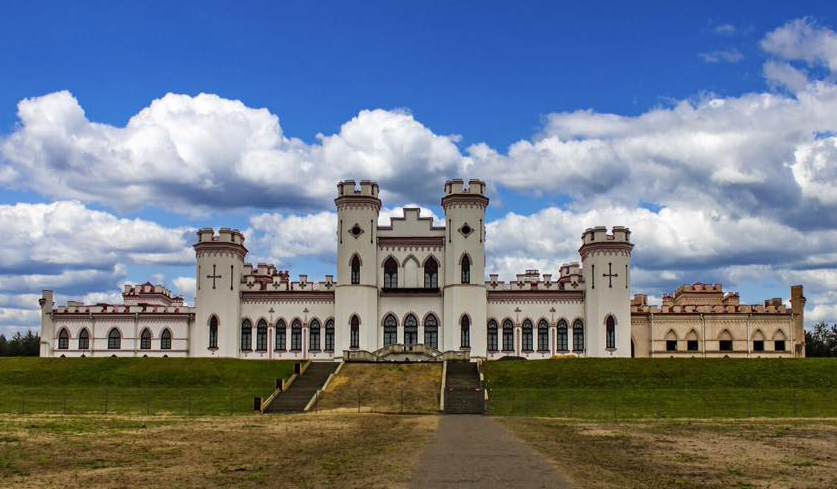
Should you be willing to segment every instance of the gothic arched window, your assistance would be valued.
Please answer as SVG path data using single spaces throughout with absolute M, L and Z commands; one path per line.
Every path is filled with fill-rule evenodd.
M 496 321 L 492 319 L 489 321 L 487 326 L 488 332 L 487 340 L 488 344 L 488 352 L 496 352 L 498 349 L 498 326 Z
M 140 345 L 140 349 L 146 350 L 151 348 L 151 343 L 152 337 L 151 333 L 149 329 L 145 328 L 141 334 Z
M 463 315 L 460 321 L 461 329 L 461 348 L 470 348 L 470 319 L 467 315 Z
M 549 351 L 549 338 L 548 325 L 547 320 L 543 319 L 538 322 L 537 335 L 538 339 L 537 341 L 538 351 L 544 352 L 545 351 Z
M 506 319 L 503 323 L 502 333 L 503 337 L 503 343 L 502 348 L 504 352 L 510 352 L 515 350 L 514 341 L 514 324 L 510 319 Z
M 359 319 L 357 315 L 352 315 L 350 322 L 350 348 L 359 348 Z
M 112 328 L 108 335 L 108 349 L 121 349 L 121 334 L 118 329 Z
M 334 352 L 334 339 L 335 341 L 334 320 L 332 319 L 328 319 L 325 325 L 325 351 L 330 352 Z
M 309 350 L 314 351 L 320 351 L 320 344 L 321 324 L 317 319 L 313 319 L 309 324 Z
M 398 281 L 397 274 L 398 276 L 398 265 L 394 258 L 390 257 L 386 261 L 384 265 L 384 288 L 396 288 Z
M 533 325 L 531 320 L 525 319 L 522 326 L 522 351 L 533 351 Z
M 291 351 L 301 351 L 302 347 L 302 325 L 299 319 L 295 319 L 292 323 L 291 328 Z
M 268 330 L 266 321 L 264 319 L 260 319 L 257 325 L 256 347 L 257 351 L 267 351 L 267 342 Z
M 161 336 L 161 349 L 166 350 L 171 349 L 172 339 L 171 331 L 167 328 L 162 331 Z
M 355 285 L 360 283 L 360 266 L 361 266 L 359 257 L 356 255 L 354 255 L 351 262 L 351 284 Z
M 58 336 L 58 349 L 69 349 L 69 334 L 65 328 L 62 328 Z
M 608 316 L 606 320 L 606 348 L 611 349 L 616 349 L 615 321 L 613 316 Z
M 384 321 L 384 346 L 392 345 L 397 343 L 397 320 L 393 314 L 388 314 Z
M 242 320 L 241 331 L 241 351 L 248 351 L 252 350 L 252 324 L 249 319 Z
M 433 257 L 429 257 L 426 261 L 424 265 L 424 288 L 438 288 L 438 264 Z
M 89 334 L 87 329 L 82 329 L 79 334 L 78 341 L 78 348 L 81 350 L 85 350 L 89 348 Z
M 467 255 L 463 255 L 461 262 L 461 284 L 470 284 L 470 271 L 471 263 L 470 259 Z
M 412 345 L 417 344 L 418 340 L 418 324 L 417 320 L 415 316 L 410 314 L 404 319 L 404 345 Z
M 209 348 L 212 349 L 218 348 L 218 321 L 217 317 L 213 315 L 210 320 L 209 331 Z
M 283 319 L 279 319 L 275 326 L 275 342 L 274 349 L 277 351 L 284 351 L 286 348 L 286 324 Z
M 434 349 L 438 349 L 438 318 L 433 314 L 429 314 L 424 321 L 424 344 Z
M 568 327 L 567 323 L 564 319 L 560 319 L 558 323 L 557 332 L 557 351 L 561 351 L 564 352 L 569 350 L 568 343 Z
M 573 325 L 573 351 L 578 352 L 584 351 L 584 327 L 583 323 L 581 319 L 577 319 Z

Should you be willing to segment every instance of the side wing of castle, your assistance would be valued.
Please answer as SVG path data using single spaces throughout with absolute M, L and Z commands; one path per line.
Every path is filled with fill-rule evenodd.
M 630 297 L 631 253 L 630 229 L 622 227 L 586 229 L 581 235 L 580 263 L 563 264 L 555 275 L 528 270 L 506 284 L 493 275 L 485 281 L 485 210 L 489 204 L 484 180 L 448 180 L 441 203 L 445 214 L 444 225 L 437 226 L 415 208 L 403 208 L 403 217 L 393 218 L 388 226 L 378 225 L 381 202 L 377 183 L 344 181 L 337 185 L 337 274 L 315 283 L 302 274 L 297 282 L 271 264 L 246 264 L 248 250 L 238 229 L 199 229 L 195 246 L 197 286 L 195 307 L 190 307 L 162 286 L 149 284 L 124 287 L 123 304 L 86 305 L 74 302 L 55 307 L 53 291 L 44 290 L 41 300 L 41 356 L 176 356 L 262 359 L 381 360 L 495 359 L 511 356 L 534 359 L 563 355 L 598 357 L 804 357 L 803 286 L 792 286 L 789 307 L 774 298 L 761 305 L 741 305 L 737 293 L 724 293 L 720 284 L 685 284 L 659 306 L 649 306 L 645 295 Z

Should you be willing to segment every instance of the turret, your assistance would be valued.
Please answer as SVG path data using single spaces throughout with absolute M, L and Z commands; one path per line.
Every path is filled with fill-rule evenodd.
M 582 261 L 582 271 L 585 293 L 585 354 L 589 356 L 610 357 L 629 357 L 631 353 L 630 278 L 630 264 L 633 245 L 630 241 L 630 229 L 615 225 L 609 235 L 605 226 L 586 229 L 582 235 L 582 245 L 579 251 Z
M 54 294 L 52 290 L 46 289 L 42 291 L 42 296 L 39 300 L 41 315 L 40 342 L 40 347 L 39 356 L 46 357 L 50 356 L 54 345 L 55 337 L 54 325 L 52 315 L 54 304 Z
M 795 285 L 791 287 L 791 303 L 793 322 L 793 332 L 794 354 L 798 357 L 806 357 L 805 344 L 804 319 L 804 308 L 806 301 L 803 292 L 803 285 Z
M 239 297 L 241 278 L 244 267 L 244 260 L 248 250 L 244 247 L 244 235 L 237 229 L 221 228 L 217 235 L 212 228 L 204 228 L 197 231 L 198 241 L 194 246 L 197 260 L 196 315 L 190 342 L 190 355 L 201 356 L 238 357 L 241 350 L 239 330 L 240 326 L 240 302 Z

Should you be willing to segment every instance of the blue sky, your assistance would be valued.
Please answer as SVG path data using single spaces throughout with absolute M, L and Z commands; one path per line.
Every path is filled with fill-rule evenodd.
M 246 230 L 253 256 L 317 278 L 332 272 L 332 185 L 337 178 L 376 178 L 388 192 L 385 208 L 415 203 L 439 215 L 440 182 L 449 177 L 486 178 L 492 185 L 488 222 L 493 223 L 488 268 L 506 277 L 531 266 L 553 274 L 560 263 L 573 260 L 584 225 L 631 225 L 637 246 L 634 290 L 657 296 L 689 281 L 720 281 L 752 303 L 773 296 L 787 297 L 790 283 L 805 283 L 811 320 L 837 320 L 833 289 L 837 284 L 837 201 L 826 191 L 837 178 L 835 97 L 837 73 L 837 7 L 821 2 L 480 2 L 199 2 L 6 2 L 0 24 L 0 220 L 12 233 L 0 266 L 0 331 L 37 326 L 33 302 L 42 287 L 56 287 L 60 299 L 115 300 L 120 283 L 158 279 L 188 297 L 194 270 L 188 256 L 194 228 L 229 226 Z

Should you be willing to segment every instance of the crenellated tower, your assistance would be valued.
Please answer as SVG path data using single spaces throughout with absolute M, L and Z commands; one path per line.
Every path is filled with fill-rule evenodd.
M 237 229 L 221 228 L 216 236 L 212 228 L 202 228 L 197 232 L 198 242 L 194 245 L 197 261 L 196 302 L 196 315 L 190 336 L 189 348 L 191 356 L 238 357 L 240 352 L 240 321 L 241 315 L 240 284 L 247 250 L 244 245 L 244 235 Z M 217 337 L 212 337 L 216 333 L 210 333 L 217 328 Z
M 469 340 L 471 350 L 477 356 L 486 350 L 486 314 L 485 261 L 485 212 L 490 200 L 485 195 L 486 186 L 484 181 L 473 179 L 469 181 L 466 189 L 463 179 L 456 179 L 445 182 L 445 196 L 440 201 L 445 213 L 446 234 L 445 238 L 444 291 L 444 308 L 443 331 L 440 340 L 441 350 L 457 350 L 463 347 L 462 328 L 462 318 L 467 316 L 469 320 L 470 335 Z
M 630 272 L 631 256 L 633 246 L 630 242 L 630 229 L 616 225 L 612 229 L 612 234 L 608 234 L 605 226 L 586 229 L 582 235 L 582 245 L 579 251 L 581 257 L 585 291 L 585 355 L 596 357 L 631 357 Z M 608 322 L 612 318 L 613 324 L 613 343 L 608 345 Z
M 356 346 L 360 349 L 371 351 L 377 349 L 377 328 L 378 284 L 377 227 L 378 217 L 381 207 L 378 183 L 362 179 L 359 190 L 352 179 L 338 183 L 338 193 L 335 203 L 338 215 L 337 236 L 338 245 L 337 260 L 337 285 L 335 289 L 335 351 L 338 356 L 345 350 L 352 348 L 351 327 L 352 316 L 357 315 L 359 322 L 358 342 Z

